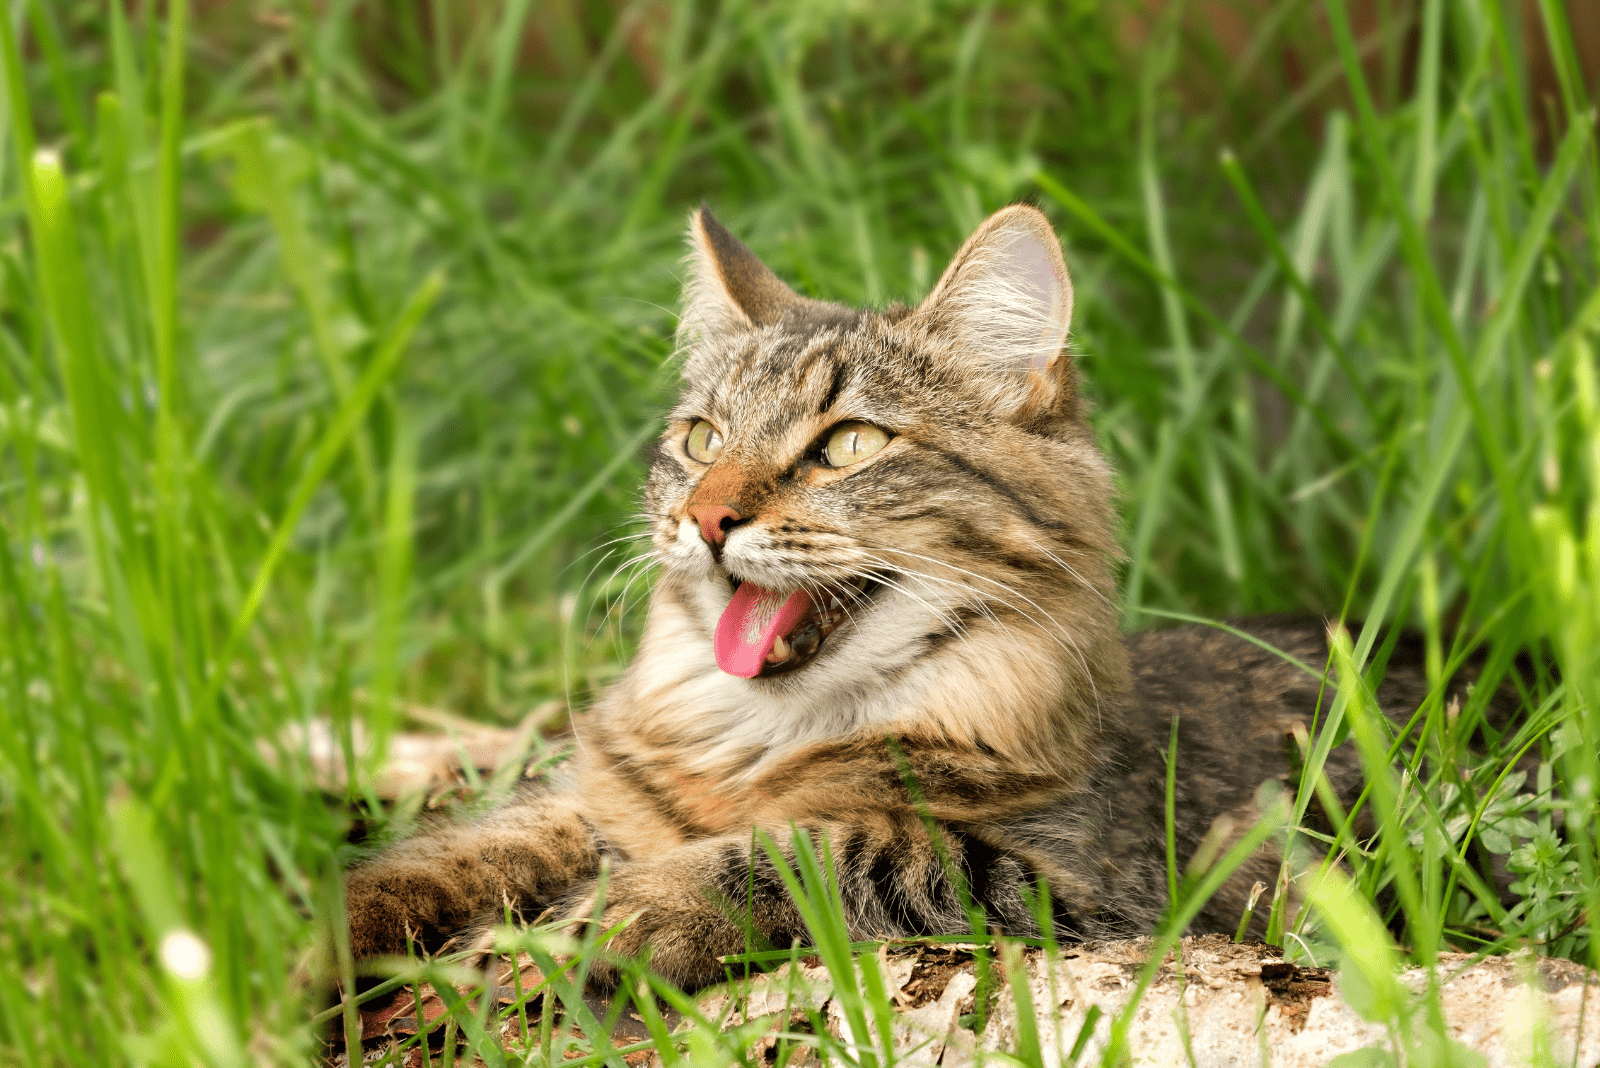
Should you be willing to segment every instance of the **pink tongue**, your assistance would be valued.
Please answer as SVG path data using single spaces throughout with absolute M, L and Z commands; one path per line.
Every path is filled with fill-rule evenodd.
M 725 673 L 744 678 L 753 678 L 759 674 L 776 638 L 792 629 L 811 608 L 811 600 L 807 593 L 799 590 L 786 598 L 750 582 L 744 582 L 734 593 L 718 624 L 714 639 L 714 651 L 718 665 Z

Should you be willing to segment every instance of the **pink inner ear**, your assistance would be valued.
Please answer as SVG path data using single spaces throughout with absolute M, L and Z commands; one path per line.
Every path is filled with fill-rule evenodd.
M 1025 231 L 1016 235 L 1006 248 L 998 265 L 1003 272 L 1034 290 L 1041 298 L 1049 303 L 1053 312 L 1058 302 L 1060 281 L 1048 252 L 1032 234 Z
M 1062 309 L 1062 281 L 1048 252 L 1035 235 L 1027 230 L 1015 234 L 995 263 L 996 269 L 1024 289 L 1031 290 L 1045 306 L 1042 318 L 1045 332 L 1056 329 Z M 1030 369 L 1043 370 L 1049 365 L 1053 353 L 1041 352 L 1030 359 Z

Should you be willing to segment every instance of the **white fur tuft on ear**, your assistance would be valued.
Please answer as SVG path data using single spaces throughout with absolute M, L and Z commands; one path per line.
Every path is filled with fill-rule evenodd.
M 716 264 L 716 258 L 702 220 L 702 208 L 691 213 L 688 231 L 689 252 L 685 258 L 687 272 L 678 332 L 683 339 L 719 335 L 732 329 L 749 325 L 749 320 L 728 292 Z
M 1002 397 L 1020 404 L 1032 388 L 1030 380 L 1049 373 L 1061 353 L 1072 317 L 1073 291 L 1056 236 L 1044 214 L 1028 205 L 1014 205 L 993 214 L 967 239 L 935 287 L 913 315 L 930 330 L 953 338 L 977 371 L 992 378 Z

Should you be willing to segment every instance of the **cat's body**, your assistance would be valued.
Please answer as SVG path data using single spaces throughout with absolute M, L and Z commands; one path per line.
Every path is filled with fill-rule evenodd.
M 1117 553 L 1111 476 L 1086 422 L 1064 343 L 1072 296 L 1053 231 L 1033 208 L 998 212 L 973 235 L 920 307 L 865 313 L 796 297 L 703 210 L 694 217 L 695 272 L 683 323 L 685 392 L 658 447 L 645 502 L 662 571 L 638 653 L 624 676 L 579 723 L 577 752 L 563 787 L 531 790 L 476 823 L 435 826 L 349 874 L 350 927 L 357 956 L 403 951 L 407 930 L 429 942 L 510 903 L 527 916 L 550 906 L 576 918 L 590 913 L 595 875 L 608 862 L 605 923 L 637 915 L 614 945 L 624 952 L 648 950 L 657 969 L 686 986 L 721 978 L 717 957 L 744 950 L 750 926 L 779 947 L 807 934 L 752 828 L 789 847 L 793 827 L 830 840 L 853 938 L 967 931 L 958 882 L 998 929 L 1035 933 L 1022 890 L 1046 877 L 1055 924 L 1067 937 L 1144 932 L 1165 906 L 1164 747 L 1177 714 L 1177 858 L 1184 863 L 1219 815 L 1250 827 L 1261 782 L 1289 778 L 1292 723 L 1311 719 L 1318 679 L 1241 638 L 1203 627 L 1120 637 L 1112 569 Z M 1279 865 L 1269 849 L 1248 861 L 1200 916 L 1197 927 L 1232 931 L 1254 881 L 1272 882 Z M 1270 643 L 1317 666 L 1326 658 L 1321 624 L 1268 620 L 1243 623 Z M 1396 664 L 1378 697 L 1391 710 L 1415 708 L 1417 674 Z M 1359 782 L 1349 757 L 1336 752 L 1328 770 L 1341 793 Z

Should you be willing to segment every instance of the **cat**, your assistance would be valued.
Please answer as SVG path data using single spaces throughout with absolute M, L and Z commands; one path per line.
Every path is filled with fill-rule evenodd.
M 1044 877 L 1049 922 L 1063 939 L 1147 934 L 1166 905 L 1165 748 L 1177 716 L 1175 841 L 1180 866 L 1214 825 L 1241 833 L 1259 818 L 1262 783 L 1294 784 L 1296 725 L 1310 722 L 1322 681 L 1276 654 L 1223 630 L 1194 626 L 1122 637 L 1115 574 L 1120 555 L 1113 473 L 1097 444 L 1066 343 L 1074 295 L 1057 237 L 1042 212 L 1022 203 L 1000 210 L 977 227 L 921 304 L 862 311 L 797 295 L 702 207 L 690 217 L 690 278 L 680 325 L 683 391 L 655 448 L 643 504 L 660 573 L 637 654 L 624 674 L 576 724 L 577 753 L 555 784 L 530 787 L 485 817 L 431 827 L 348 872 L 348 926 L 356 957 L 405 952 L 408 934 L 428 946 L 507 906 L 580 920 L 594 914 L 596 877 L 606 867 L 603 926 L 633 917 L 611 945 L 688 989 L 723 979 L 722 956 L 744 952 L 754 934 L 780 948 L 808 941 L 805 924 L 753 830 L 767 831 L 791 859 L 795 827 L 829 841 L 852 940 L 970 932 L 969 902 L 992 930 L 1037 936 L 1041 913 L 1028 896 Z M 1271 843 L 1251 856 L 1199 913 L 1192 930 L 1233 932 L 1255 882 L 1275 885 L 1280 859 Z M 1324 623 L 1266 617 L 1237 624 L 1263 642 L 1314 666 L 1327 662 Z M 1400 641 L 1376 697 L 1390 715 L 1409 714 L 1427 695 L 1418 646 Z M 1329 779 L 1347 805 L 1362 783 L 1356 757 L 1343 745 L 1328 760 Z M 618 975 L 603 961 L 590 978 L 602 988 Z

